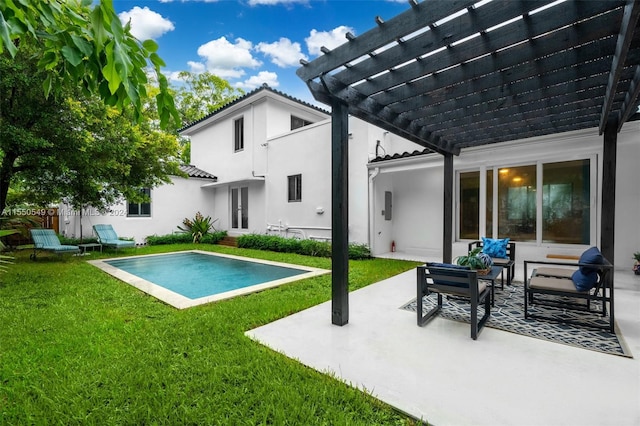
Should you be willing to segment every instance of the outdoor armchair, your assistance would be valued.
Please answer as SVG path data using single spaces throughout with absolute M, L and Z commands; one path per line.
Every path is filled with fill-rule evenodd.
M 478 280 L 477 271 L 456 265 L 435 263 L 428 263 L 417 268 L 417 326 L 422 326 L 438 313 L 443 307 L 443 294 L 446 295 L 468 299 L 471 305 L 470 315 L 471 339 L 476 340 L 479 332 L 485 324 L 490 315 L 491 303 L 491 295 L 490 290 L 486 283 Z M 423 297 L 432 293 L 437 293 L 437 305 L 425 314 L 423 314 Z M 478 307 L 484 303 L 484 315 L 478 320 Z
M 80 247 L 73 245 L 62 245 L 58 237 L 53 229 L 34 228 L 29 230 L 34 243 L 34 252 L 30 256 L 31 260 L 36 260 L 38 250 L 43 251 L 48 251 L 60 255 L 65 253 L 74 254 L 80 253 Z
M 516 247 L 515 242 L 509 241 L 509 238 L 501 239 L 492 239 L 483 237 L 482 240 L 473 241 L 468 244 L 468 248 L 469 252 L 478 247 L 482 248 L 484 253 L 488 254 L 492 259 L 494 266 L 501 266 L 507 270 L 507 285 L 511 285 L 511 282 L 515 274 Z M 499 249 L 495 248 L 502 246 L 503 253 L 498 254 Z M 502 279 L 501 286 L 503 289 L 503 280 Z
M 99 243 L 106 247 L 111 247 L 117 250 L 121 248 L 135 247 L 135 242 L 133 241 L 121 240 L 113 228 L 111 224 L 95 224 L 93 228 L 97 236 Z

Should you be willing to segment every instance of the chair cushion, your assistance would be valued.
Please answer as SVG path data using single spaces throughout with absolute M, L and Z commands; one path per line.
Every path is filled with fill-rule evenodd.
M 583 252 L 581 256 L 580 255 L 579 263 L 584 264 L 591 264 L 600 265 L 604 263 L 604 258 L 603 256 L 597 247 L 592 247 Z M 599 268 L 591 268 L 587 266 L 580 266 L 580 269 L 583 274 L 587 274 L 591 272 L 596 272 Z
M 498 239 L 494 239 L 483 237 L 482 236 L 483 246 L 482 252 L 487 254 L 493 258 L 507 258 L 507 251 L 506 251 L 510 238 Z
M 578 291 L 589 291 L 594 287 L 598 280 L 598 276 L 597 272 L 593 270 L 585 272 L 583 272 L 580 268 L 573 273 L 571 278 L 575 286 Z

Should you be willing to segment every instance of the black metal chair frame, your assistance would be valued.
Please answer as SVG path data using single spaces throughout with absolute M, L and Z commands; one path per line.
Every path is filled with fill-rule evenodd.
M 529 305 L 544 306 L 596 313 L 591 307 L 591 301 L 599 302 L 601 309 L 598 313 L 605 318 L 609 313 L 609 322 L 605 330 L 611 333 L 615 333 L 614 302 L 614 287 L 610 272 L 613 268 L 612 264 L 605 259 L 604 263 L 600 265 L 578 263 L 524 260 L 524 275 L 525 279 L 524 298 L 524 311 L 525 319 L 539 317 L 529 312 Z M 583 292 L 535 288 L 530 287 L 532 277 L 538 277 L 534 268 L 531 279 L 528 274 L 529 265 L 545 265 L 577 267 L 584 266 L 597 269 L 598 281 L 592 290 Z M 570 300 L 546 300 L 534 297 L 542 294 L 556 296 L 577 300 L 574 302 Z M 593 328 L 595 324 L 564 319 L 557 321 Z M 551 279 L 570 279 L 566 278 L 547 278 Z M 550 319 L 544 316 L 545 321 Z
M 443 294 L 468 299 L 471 305 L 471 339 L 476 340 L 479 332 L 484 326 L 490 316 L 491 304 L 491 291 L 488 285 L 480 292 L 479 283 L 476 271 L 424 265 L 417 268 L 417 325 L 422 326 L 435 316 L 442 309 L 443 301 Z M 424 315 L 422 314 L 423 304 L 423 297 L 433 293 L 437 293 L 437 305 Z M 478 306 L 484 303 L 484 315 L 478 320 Z
M 507 270 L 507 285 L 511 285 L 512 280 L 515 275 L 516 243 L 511 241 L 507 244 L 506 251 L 509 261 L 509 262 L 499 265 L 494 266 L 503 266 L 503 268 Z M 468 243 L 468 250 L 469 252 L 476 248 L 483 248 L 483 241 L 479 240 Z M 502 277 L 501 284 L 501 289 L 504 289 L 504 277 Z

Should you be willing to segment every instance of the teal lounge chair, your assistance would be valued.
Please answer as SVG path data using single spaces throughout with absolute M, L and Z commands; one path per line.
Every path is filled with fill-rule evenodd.
M 98 224 L 92 226 L 98 238 L 99 243 L 106 247 L 111 247 L 116 249 L 116 251 L 121 248 L 135 247 L 135 241 L 120 240 L 118 236 L 113 228 L 111 224 Z
M 73 245 L 62 245 L 54 230 L 50 229 L 35 228 L 30 230 L 31 235 L 34 242 L 34 253 L 30 255 L 31 260 L 35 260 L 37 255 L 37 251 L 49 251 L 59 255 L 66 253 L 75 254 L 80 253 L 80 247 Z

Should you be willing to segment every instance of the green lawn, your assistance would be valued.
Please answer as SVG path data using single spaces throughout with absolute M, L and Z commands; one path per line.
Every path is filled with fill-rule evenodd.
M 114 256 L 113 252 L 82 257 L 61 257 L 44 253 L 36 262 L 28 260 L 29 251 L 15 253 L 15 263 L 0 278 L 0 424 L 202 424 L 225 425 L 287 424 L 296 425 L 403 425 L 414 423 L 383 403 L 332 378 L 308 368 L 247 338 L 244 332 L 330 299 L 331 275 L 308 279 L 259 293 L 180 311 L 157 300 L 89 265 L 84 260 Z M 330 259 L 203 245 L 173 245 L 124 250 L 119 255 L 146 254 L 195 248 L 330 269 Z M 350 262 L 350 286 L 353 290 L 415 267 L 416 263 L 377 259 Z

